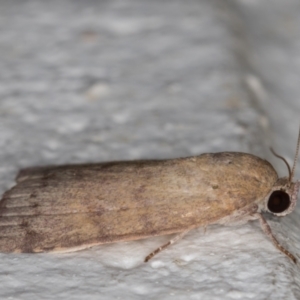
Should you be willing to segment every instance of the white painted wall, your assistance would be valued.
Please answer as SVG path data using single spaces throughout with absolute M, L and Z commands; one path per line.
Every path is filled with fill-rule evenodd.
M 2 193 L 14 184 L 14 177 L 19 169 L 26 166 L 148 158 L 165 158 L 195 155 L 205 152 L 230 151 L 246 151 L 272 160 L 280 173 L 286 175 L 285 165 L 271 157 L 267 147 L 271 144 L 291 162 L 293 157 L 299 123 L 300 101 L 299 16 L 300 6 L 296 1 L 265 1 L 210 1 L 138 1 L 132 0 L 106 1 L 30 1 L 2 1 L 0 12 L 0 187 Z M 144 257 L 171 237 L 158 237 L 140 241 L 99 246 L 89 250 L 66 254 L 0 254 L 0 299 L 288 299 L 299 299 L 299 269 L 274 248 L 257 223 L 253 222 L 239 227 L 210 226 L 206 232 L 201 228 L 192 232 L 148 263 L 143 263 Z M 272 227 L 280 240 L 294 253 L 299 253 L 299 209 L 281 223 L 271 221 Z

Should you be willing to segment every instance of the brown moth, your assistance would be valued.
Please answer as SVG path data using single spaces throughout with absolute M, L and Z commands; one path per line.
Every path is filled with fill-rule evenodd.
M 145 262 L 165 248 L 179 239 L 193 228 L 215 224 L 225 224 L 258 219 L 264 232 L 269 236 L 277 248 L 296 263 L 296 258 L 278 243 L 261 212 L 268 212 L 278 216 L 284 216 L 292 212 L 296 205 L 300 181 L 293 181 L 300 140 L 300 132 L 292 171 L 288 164 L 289 177 L 279 178 L 275 170 L 269 162 L 250 154 L 235 152 L 207 153 L 199 156 L 165 160 L 150 160 L 113 162 L 94 164 L 40 167 L 21 170 L 16 180 L 17 184 L 5 193 L 0 203 L 0 252 L 27 252 L 31 253 L 57 251 L 63 252 L 83 249 L 100 244 L 140 239 L 152 236 L 178 233 L 173 239 L 147 256 Z

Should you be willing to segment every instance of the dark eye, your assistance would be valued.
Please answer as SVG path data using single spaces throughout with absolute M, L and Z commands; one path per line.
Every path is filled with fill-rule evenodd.
M 290 205 L 290 198 L 288 194 L 282 191 L 274 191 L 271 195 L 268 202 L 268 208 L 270 212 L 275 213 L 280 213 L 286 210 Z

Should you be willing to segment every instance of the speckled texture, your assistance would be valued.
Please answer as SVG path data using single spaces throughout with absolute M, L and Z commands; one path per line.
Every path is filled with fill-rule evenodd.
M 289 14 L 298 16 L 299 8 L 295 1 L 274 1 L 272 8 L 267 1 L 195 1 L 136 1 L 132 0 L 106 1 L 1 1 L 0 20 L 0 162 L 0 187 L 2 193 L 14 184 L 14 177 L 19 169 L 28 166 L 131 159 L 170 158 L 220 151 L 246 151 L 266 158 L 269 154 L 266 146 L 272 137 L 277 151 L 291 159 L 295 147 L 299 118 L 299 86 L 297 79 L 299 72 L 298 17 L 282 26 L 278 19 L 289 20 Z M 296 299 L 300 297 L 298 269 L 272 245 L 255 222 L 238 227 L 214 226 L 192 231 L 182 240 L 145 265 L 142 259 L 170 237 L 162 237 L 127 243 L 108 245 L 70 254 L 0 255 L 1 299 L 228 299 Z M 271 224 L 280 240 L 294 253 L 299 252 L 298 213 L 285 218 L 282 227 L 275 221 Z M 267 129 L 270 118 L 272 131 Z M 281 77 L 280 72 L 290 77 Z

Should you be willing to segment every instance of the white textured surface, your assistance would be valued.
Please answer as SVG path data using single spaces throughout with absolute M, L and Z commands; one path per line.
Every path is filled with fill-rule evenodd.
M 295 29 L 289 36 L 278 21 L 291 16 L 293 26 L 300 25 L 296 16 L 300 9 L 295 1 L 274 1 L 275 6 L 269 11 L 268 1 L 132 1 L 28 1 L 24 2 L 2 1 L 0 13 L 0 147 L 0 186 L 2 191 L 13 185 L 13 179 L 18 169 L 25 166 L 145 158 L 164 158 L 193 155 L 209 151 L 240 150 L 268 157 L 267 145 L 270 141 L 270 132 L 267 125 L 270 118 L 277 151 L 292 158 L 299 122 L 300 101 L 294 96 L 299 95 L 300 85 L 296 83 L 299 69 L 299 32 Z M 142 261 L 146 255 L 170 237 L 160 237 L 139 241 L 101 246 L 89 250 L 68 254 L 14 255 L 0 254 L 1 299 L 284 299 L 296 299 L 300 298 L 299 283 L 299 269 L 273 247 L 255 222 L 239 227 L 210 226 L 204 235 L 203 229 L 196 230 L 145 265 Z M 279 236 L 293 252 L 299 251 L 298 213 L 286 218 L 282 227 L 277 223 L 273 224 Z M 256 88 L 260 80 L 265 88 L 263 92 Z M 282 81 L 280 71 L 290 78 Z M 252 83 L 252 88 L 247 88 L 245 82 Z M 290 241 L 283 238 L 287 231 Z

